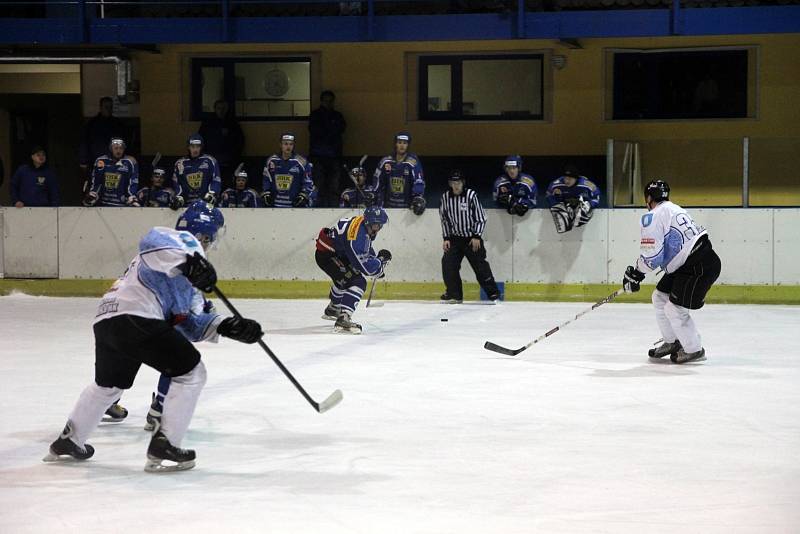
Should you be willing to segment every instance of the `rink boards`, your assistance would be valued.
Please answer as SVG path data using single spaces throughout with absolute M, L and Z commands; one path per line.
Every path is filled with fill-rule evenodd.
M 174 226 L 176 211 L 153 208 L 90 208 L 70 207 L 62 208 L 0 208 L 3 239 L 0 260 L 3 276 L 12 278 L 110 279 L 119 276 L 135 253 L 139 239 L 152 225 Z M 521 217 L 512 217 L 500 210 L 487 210 L 488 223 L 484 236 L 489 260 L 496 279 L 514 283 L 552 284 L 612 284 L 638 255 L 639 218 L 645 209 L 597 210 L 590 224 L 566 234 L 556 234 L 549 211 L 536 209 Z M 322 226 L 331 226 L 338 218 L 358 213 L 346 209 L 224 209 L 227 231 L 219 246 L 210 256 L 223 280 L 326 280 L 314 261 L 314 240 Z M 800 209 L 763 209 L 709 208 L 689 210 L 697 222 L 707 228 L 724 265 L 719 283 L 743 285 L 800 285 Z M 441 229 L 437 209 L 428 209 L 420 218 L 408 210 L 389 209 L 390 222 L 379 234 L 375 247 L 392 250 L 391 278 L 398 282 L 441 282 Z M 466 262 L 461 270 L 465 281 L 476 281 Z

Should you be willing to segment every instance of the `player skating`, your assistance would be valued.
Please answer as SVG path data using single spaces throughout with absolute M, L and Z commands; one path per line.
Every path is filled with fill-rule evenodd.
M 203 311 L 204 299 L 197 289 L 210 292 L 216 283 L 216 272 L 205 256 L 205 249 L 214 242 L 224 222 L 220 211 L 201 201 L 191 205 L 178 219 L 177 229 L 154 227 L 139 243 L 139 252 L 123 275 L 104 296 L 98 309 L 94 325 L 95 343 L 95 379 L 84 390 L 73 409 L 61 434 L 51 445 L 45 461 L 68 459 L 85 460 L 94 455 L 94 448 L 86 442 L 110 404 L 131 387 L 142 362 L 172 379 L 165 399 L 162 417 L 150 441 L 145 471 L 167 471 L 188 469 L 194 466 L 195 451 L 180 448 L 206 377 L 205 367 L 192 341 L 215 341 L 220 335 L 247 343 L 255 343 L 264 334 L 255 320 L 236 317 L 223 318 L 216 314 Z M 175 465 L 164 465 L 165 460 Z
M 645 199 L 649 212 L 641 217 L 641 253 L 634 266 L 627 266 L 622 284 L 626 291 L 637 292 L 646 273 L 662 267 L 666 274 L 662 277 L 652 295 L 652 299 L 656 312 L 656 319 L 664 341 L 662 345 L 649 351 L 650 358 L 669 356 L 674 363 L 682 363 L 705 360 L 705 351 L 701 344 L 701 338 L 688 311 L 703 307 L 706 294 L 720 274 L 722 262 L 713 249 L 705 228 L 696 224 L 683 208 L 669 201 L 670 187 L 665 181 L 657 180 L 649 183 L 644 190 Z
M 344 333 L 359 334 L 363 331 L 361 325 L 352 321 L 352 316 L 366 289 L 366 276 L 382 277 L 386 264 L 393 258 L 390 252 L 384 248 L 375 254 L 372 244 L 381 228 L 388 222 L 388 216 L 381 207 L 369 207 L 362 215 L 340 219 L 336 225 L 330 228 L 322 228 L 317 239 L 315 258 L 318 265 L 333 281 L 329 294 L 330 302 L 324 312 L 323 318 L 336 321 L 334 331 Z

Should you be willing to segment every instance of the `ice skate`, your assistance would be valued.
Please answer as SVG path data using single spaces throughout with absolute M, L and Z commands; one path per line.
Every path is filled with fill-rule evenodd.
M 125 419 L 128 415 L 128 410 L 117 403 L 114 403 L 107 409 L 102 420 L 104 422 L 119 422 Z
M 194 467 L 196 455 L 194 450 L 178 448 L 172 445 L 161 431 L 156 431 L 152 438 L 147 451 L 147 460 L 144 470 L 147 472 L 169 472 L 187 470 Z
M 352 321 L 349 313 L 342 312 L 338 317 L 334 327 L 334 332 L 340 333 L 359 334 L 363 333 L 361 325 Z
M 453 297 L 452 297 L 447 293 L 445 293 L 441 295 L 440 299 L 442 303 L 449 304 L 461 304 L 463 303 L 463 299 L 457 299 Z
M 160 426 L 161 418 L 162 413 L 160 408 L 157 403 L 155 398 L 155 394 L 153 394 L 153 399 L 150 407 L 146 416 L 146 421 L 144 426 L 144 430 L 149 432 L 153 432 Z
M 94 453 L 94 448 L 86 443 L 83 449 L 70 439 L 72 432 L 71 423 L 67 424 L 59 437 L 50 445 L 49 452 L 43 459 L 44 462 L 53 462 L 71 460 L 85 460 L 91 458 Z
M 686 353 L 682 348 L 675 354 L 671 355 L 670 359 L 674 363 L 680 364 L 697 361 L 697 362 L 706 360 L 704 347 L 698 351 L 691 353 Z
M 328 304 L 324 311 L 322 318 L 326 320 L 337 321 L 340 313 L 338 307 L 332 304 Z
M 675 341 L 671 343 L 665 342 L 661 345 L 648 351 L 648 357 L 657 359 L 662 358 L 665 356 L 671 356 L 677 353 L 682 347 L 680 341 L 676 339 Z

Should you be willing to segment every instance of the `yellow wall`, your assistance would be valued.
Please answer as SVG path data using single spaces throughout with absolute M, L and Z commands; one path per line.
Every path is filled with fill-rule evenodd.
M 781 167 L 794 171 L 766 177 L 770 167 L 761 164 L 750 174 L 755 184 L 777 187 L 779 195 L 755 188 L 753 198 L 765 203 L 800 203 L 800 191 L 788 196 L 786 186 L 799 183 L 800 151 L 784 148 L 796 146 L 800 131 L 800 63 L 797 59 L 800 34 L 620 39 L 587 39 L 580 42 L 584 48 L 576 50 L 560 47 L 550 40 L 460 42 L 252 45 L 163 45 L 161 54 L 140 53 L 135 57 L 135 77 L 141 81 L 141 114 L 143 153 L 182 153 L 186 136 L 198 127 L 198 123 L 187 121 L 189 92 L 188 58 L 199 55 L 278 54 L 319 54 L 319 79 L 313 90 L 315 99 L 322 87 L 336 91 L 338 107 L 346 117 L 345 153 L 380 155 L 389 152 L 393 133 L 407 127 L 414 135 L 414 149 L 422 155 L 494 155 L 512 153 L 535 155 L 604 155 L 607 138 L 647 141 L 652 148 L 645 160 L 646 172 L 670 179 L 669 172 L 690 172 L 697 165 L 697 177 L 675 176 L 679 184 L 693 187 L 697 195 L 693 200 L 708 199 L 722 205 L 740 201 L 741 165 L 741 151 L 730 153 L 744 135 L 759 141 L 763 149 L 758 161 L 781 159 Z M 758 47 L 757 116 L 751 119 L 687 121 L 612 122 L 604 118 L 606 99 L 604 51 L 609 48 L 660 48 L 730 45 Z M 539 122 L 423 122 L 409 119 L 416 115 L 406 87 L 415 83 L 407 65 L 415 52 L 539 51 L 566 56 L 566 68 L 547 73 L 553 86 L 550 120 Z M 299 134 L 298 150 L 307 151 L 307 123 L 244 122 L 247 155 L 261 156 L 276 150 L 278 133 L 288 128 Z M 687 149 L 693 151 L 691 161 L 677 164 Z M 722 200 L 709 188 L 723 186 Z

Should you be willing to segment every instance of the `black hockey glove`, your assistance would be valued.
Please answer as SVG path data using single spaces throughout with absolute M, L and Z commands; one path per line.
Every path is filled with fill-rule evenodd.
M 421 215 L 424 213 L 426 206 L 426 202 L 425 197 L 417 196 L 412 199 L 411 204 L 411 209 L 415 215 Z
M 364 191 L 362 197 L 363 195 L 363 202 L 364 208 L 372 207 L 375 203 L 375 193 L 372 191 Z
M 645 279 L 645 274 L 641 272 L 632 266 L 628 266 L 625 272 L 623 280 L 623 287 L 626 292 L 634 293 L 640 291 L 640 283 Z
M 216 194 L 212 191 L 208 191 L 204 197 L 204 201 L 212 205 L 212 206 L 216 206 L 217 201 L 216 196 Z
M 516 202 L 512 205 L 513 213 L 517 215 L 522 216 L 526 214 L 529 209 L 528 205 L 522 202 L 517 201 L 519 202 Z
M 382 263 L 386 264 L 387 262 L 391 261 L 392 257 L 392 254 L 386 249 L 382 249 L 377 253 L 377 257 Z
M 226 318 L 218 325 L 217 332 L 219 335 L 233 339 L 237 341 L 249 344 L 256 343 L 264 334 L 260 325 L 257 321 L 235 316 Z
M 216 272 L 212 264 L 197 251 L 192 255 L 187 255 L 187 259 L 185 263 L 181 265 L 181 269 L 184 275 L 190 282 L 195 287 L 206 293 L 211 292 L 217 281 L 217 277 Z
M 176 195 L 171 199 L 170 204 L 170 209 L 175 210 L 177 210 L 184 206 L 184 199 L 181 195 Z
M 293 207 L 305 207 L 308 205 L 309 199 L 308 195 L 302 192 L 297 195 L 297 196 L 293 202 Z
M 274 202 L 273 195 L 271 191 L 266 191 L 262 193 L 261 197 L 263 202 L 266 207 L 272 207 L 274 206 Z
M 91 191 L 86 194 L 82 202 L 84 206 L 89 207 L 95 206 L 98 201 L 98 195 L 95 191 Z

